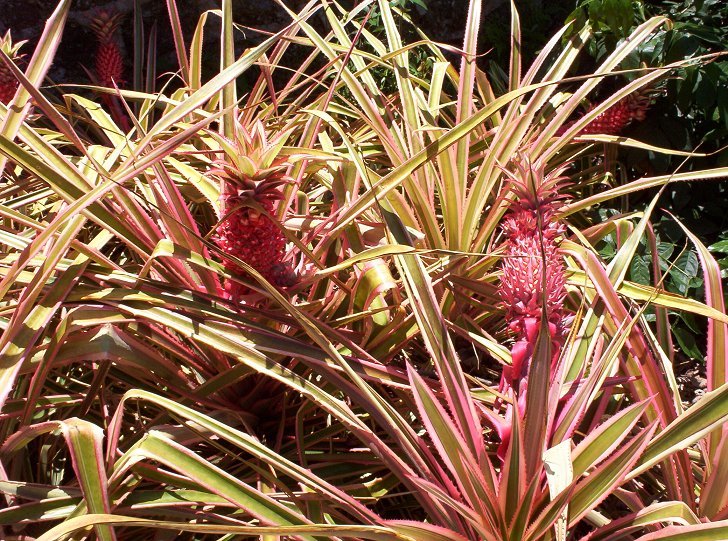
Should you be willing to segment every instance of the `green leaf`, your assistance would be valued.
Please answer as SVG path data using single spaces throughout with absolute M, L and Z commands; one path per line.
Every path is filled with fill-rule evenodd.
M 651 284 L 650 273 L 650 265 L 646 256 L 636 255 L 635 256 L 630 265 L 630 276 L 633 281 L 640 284 L 649 285 Z
M 167 398 L 141 390 L 131 390 L 124 394 L 116 417 L 123 417 L 123 408 L 129 401 L 137 400 L 156 405 L 165 409 L 176 417 L 187 421 L 209 431 L 216 437 L 229 442 L 237 447 L 254 456 L 274 469 L 294 479 L 303 486 L 319 494 L 348 507 L 350 511 L 361 517 L 371 519 L 373 515 L 361 505 L 346 494 L 319 477 L 309 470 L 288 460 L 284 457 L 274 452 L 255 438 L 231 427 L 226 424 Z M 112 427 L 122 428 L 116 422 L 112 422 Z
M 224 498 L 253 516 L 268 523 L 282 526 L 311 524 L 308 520 L 299 513 L 248 485 L 176 442 L 160 431 L 151 430 L 116 462 L 114 475 L 119 475 L 118 471 L 127 471 L 128 467 L 141 460 L 154 460 L 180 473 L 205 489 Z M 313 537 L 307 536 L 305 538 L 313 541 Z
M 644 429 L 627 444 L 618 450 L 608 459 L 600 465 L 588 476 L 577 483 L 570 504 L 570 522 L 572 526 L 589 511 L 613 493 L 616 488 L 627 481 L 626 476 L 629 470 L 639 458 L 656 429 L 657 425 L 653 423 L 651 427 Z
M 72 514 L 87 513 L 104 513 L 110 510 L 107 478 L 102 450 L 103 429 L 79 418 L 72 418 L 62 422 L 53 421 L 25 427 L 7 440 L 0 449 L 0 455 L 12 455 L 38 436 L 49 433 L 62 432 L 72 458 L 74 472 L 83 492 L 83 500 Z M 100 525 L 95 528 L 100 541 L 112 541 L 116 539 L 113 529 L 106 525 Z
M 697 278 L 700 267 L 698 258 L 695 252 L 691 250 L 683 253 L 677 260 L 672 268 L 669 272 L 673 283 L 679 293 L 683 295 L 687 295 L 690 289 L 698 286 Z
M 718 521 L 695 525 L 683 526 L 671 526 L 638 538 L 636 541 L 716 541 L 728 539 L 728 520 Z
M 726 240 L 722 240 L 709 246 L 708 250 L 716 252 L 724 253 L 728 253 L 728 239 Z
M 71 0 L 61 0 L 46 23 L 33 55 L 25 71 L 28 80 L 35 86 L 40 86 L 52 64 L 58 47 L 61 41 L 62 34 L 71 5 Z M 15 97 L 10 103 L 6 114 L 0 124 L 0 135 L 12 140 L 16 135 L 30 109 L 29 103 L 31 95 L 22 85 L 18 90 Z M 0 159 L 0 171 L 4 170 L 7 163 L 6 159 L 3 155 Z
M 602 541 L 606 539 L 614 539 L 614 534 L 625 536 L 638 531 L 649 525 L 675 524 L 694 525 L 700 524 L 700 520 L 685 502 L 660 502 L 648 506 L 624 517 L 611 521 L 590 534 L 589 541 Z
M 676 325 L 673 329 L 673 333 L 683 353 L 687 354 L 691 358 L 703 361 L 704 357 L 696 343 L 694 334 L 685 328 Z

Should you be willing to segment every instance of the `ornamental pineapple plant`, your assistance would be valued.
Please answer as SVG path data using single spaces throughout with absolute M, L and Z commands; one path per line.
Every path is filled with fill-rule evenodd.
M 98 46 L 95 57 L 95 74 L 99 84 L 108 87 L 115 85 L 119 86 L 123 85 L 123 57 L 119 48 L 117 36 L 121 18 L 121 14 L 101 10 L 93 20 L 90 26 L 98 41 Z
M 597 134 L 610 135 L 618 135 L 635 121 L 644 121 L 648 110 L 659 91 L 652 88 L 646 88 L 632 93 L 618 101 L 613 105 L 598 115 L 578 132 L 576 136 Z M 556 135 L 563 135 L 569 128 L 575 124 L 577 120 L 573 120 L 564 124 L 556 131 Z M 598 105 L 594 104 L 587 108 L 587 113 L 595 109 Z
M 509 329 L 515 333 L 516 341 L 512 348 L 512 365 L 504 368 L 501 383 L 501 392 L 511 388 L 518 395 L 523 394 L 530 357 L 533 353 L 538 336 L 542 318 L 546 318 L 551 339 L 553 359 L 557 358 L 565 333 L 564 299 L 566 295 L 564 265 L 558 250 L 558 241 L 565 231 L 564 225 L 559 222 L 556 215 L 557 205 L 563 197 L 559 193 L 564 178 L 560 176 L 563 168 L 544 175 L 543 165 L 533 165 L 523 158 L 516 166 L 516 172 L 506 171 L 513 197 L 508 213 L 502 223 L 502 230 L 505 236 L 504 249 L 505 255 L 502 265 L 502 274 L 498 292 L 506 312 L 505 317 Z
M 97 84 L 104 87 L 123 87 L 125 83 L 124 78 L 124 61 L 119 45 L 119 39 L 118 32 L 121 20 L 121 14 L 101 10 L 92 21 L 90 26 L 96 37 L 98 42 L 95 58 L 94 72 L 92 76 Z M 115 122 L 126 132 L 130 127 L 130 123 L 118 98 L 109 94 L 103 94 L 101 99 L 106 106 Z
M 235 124 L 235 138 L 232 142 L 217 134 L 225 155 L 215 162 L 216 167 L 208 173 L 219 180 L 221 193 L 220 204 L 221 220 L 212 238 L 223 252 L 248 264 L 270 282 L 279 287 L 291 286 L 297 280 L 289 264 L 284 261 L 286 238 L 281 225 L 274 215 L 276 202 L 283 198 L 280 187 L 291 180 L 285 175 L 289 163 L 279 154 L 288 135 L 284 132 L 269 140 L 262 122 L 258 121 L 249 130 L 239 122 Z M 232 298 L 236 298 L 248 291 L 232 280 L 226 286 L 226 292 Z M 228 271 L 245 274 L 245 270 L 232 259 L 225 258 L 223 264 Z
M 122 135 L 135 154 L 112 153 L 119 141 L 98 143 L 93 130 L 79 130 L 76 142 L 50 125 L 22 127 L 36 144 L 6 139 L 0 147 L 26 181 L 3 187 L 3 319 L 4 367 L 1 372 L 0 463 L 3 473 L 0 539 L 82 537 L 142 541 L 165 536 L 162 527 L 201 539 L 237 537 L 422 539 L 468 541 L 635 538 L 692 527 L 705 539 L 725 539 L 724 442 L 726 379 L 716 368 L 711 393 L 683 416 L 660 415 L 674 395 L 653 384 L 670 365 L 651 361 L 659 345 L 640 345 L 649 321 L 633 320 L 643 300 L 610 280 L 632 257 L 621 257 L 609 268 L 590 244 L 562 241 L 561 204 L 557 164 L 574 156 L 553 146 L 569 143 L 544 137 L 541 151 L 527 139 L 539 129 L 520 129 L 545 96 L 528 93 L 493 130 L 486 124 L 494 109 L 467 96 L 478 47 L 467 44 L 464 68 L 443 70 L 447 89 L 462 81 L 457 104 L 432 89 L 435 131 L 405 110 L 408 99 L 397 100 L 359 82 L 371 70 L 347 71 L 359 58 L 341 58 L 351 32 L 326 32 L 332 41 L 298 38 L 294 31 L 316 32 L 302 24 L 281 35 L 282 43 L 311 44 L 314 57 L 276 94 L 270 75 L 281 61 L 274 44 L 246 51 L 235 68 L 211 81 L 193 112 L 181 93 L 139 96 L 142 107 L 168 104 L 146 127 Z M 309 226 L 299 226 L 302 242 L 321 269 L 307 278 L 308 293 L 262 308 L 219 302 L 217 271 L 225 265 L 229 295 L 240 295 L 255 269 L 276 284 L 293 280 L 282 226 L 288 166 L 303 151 L 323 161 L 321 168 L 294 176 Z M 488 378 L 464 373 L 451 332 L 505 361 L 509 356 L 497 333 L 508 324 L 514 361 L 508 377 L 510 442 L 495 462 L 496 435 L 485 425 L 502 416 Z M 355 266 L 374 257 L 397 264 L 397 279 L 375 279 L 366 293 L 390 292 L 397 315 L 381 325 L 384 344 L 362 345 L 359 322 L 391 307 L 341 302 L 354 293 Z M 272 136 L 273 123 L 242 122 L 225 138 L 200 126 L 217 122 L 221 115 L 276 115 L 300 136 L 298 149 L 282 148 L 297 134 Z M 560 252 L 587 279 L 569 284 L 570 306 L 587 305 L 576 324 L 595 333 L 573 332 L 559 355 L 567 323 Z M 715 338 L 706 363 L 721 369 L 725 348 L 723 292 L 716 286 L 710 294 Z M 262 74 L 245 107 L 216 97 L 259 59 Z M 505 237 L 500 299 L 492 291 L 498 280 L 490 253 L 499 222 Z M 86 157 L 108 156 L 110 179 L 123 189 L 105 190 Z M 391 245 L 389 238 L 410 242 L 420 226 L 428 231 L 426 251 Z M 24 217 L 15 210 L 37 185 L 42 210 Z M 343 75 L 352 99 L 342 103 L 323 83 Z M 209 229 L 222 265 L 214 268 L 199 237 Z M 679 307 L 680 299 L 657 288 L 639 289 L 651 299 Z M 447 227 L 453 234 L 456 260 L 435 241 Z M 407 357 L 430 361 L 438 377 L 422 377 Z M 394 35 L 382 59 L 396 69 L 400 43 Z M 509 163 L 506 216 L 497 183 Z M 421 97 L 408 78 L 398 78 L 402 98 Z M 405 224 L 381 222 L 389 203 Z M 74 112 L 58 108 L 73 129 L 81 123 Z M 474 266 L 462 270 L 461 254 L 478 254 Z M 568 204 L 573 213 L 594 202 L 587 198 Z M 391 352 L 403 351 L 407 366 L 389 361 Z M 534 166 L 513 154 L 518 147 L 529 153 Z M 641 42 L 631 38 L 620 46 L 625 54 Z M 554 57 L 547 48 L 539 62 L 549 66 Z M 641 183 L 629 180 L 621 189 L 638 191 Z M 204 44 L 190 56 L 213 55 Z M 94 105 L 78 99 L 80 110 L 95 111 Z M 579 193 L 580 171 L 575 170 L 573 191 Z M 305 66 L 325 66 L 314 78 Z M 380 2 L 382 17 L 389 17 L 388 2 Z M 40 159 L 60 169 L 37 167 Z M 540 348 L 549 336 L 556 347 Z M 72 216 L 68 205 L 86 209 Z M 474 302 L 461 312 L 460 300 Z
M 617 103 L 600 114 L 591 122 L 579 132 L 579 135 L 599 134 L 614 135 L 618 135 L 629 125 L 634 121 L 641 121 L 645 119 L 647 110 L 650 106 L 652 101 L 652 93 L 643 90 L 631 94 L 620 100 Z
M 7 104 L 11 101 L 18 87 L 18 81 L 8 67 L 4 62 L 0 62 L 0 102 Z M 10 29 L 0 40 L 0 49 L 16 64 L 23 59 L 24 55 L 19 53 L 20 49 L 27 41 L 13 42 Z

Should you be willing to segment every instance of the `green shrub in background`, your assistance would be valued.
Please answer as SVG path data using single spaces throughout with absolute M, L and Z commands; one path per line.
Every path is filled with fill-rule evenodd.
M 676 69 L 665 82 L 660 97 L 654 101 L 644 120 L 633 124 L 625 134 L 651 144 L 687 150 L 695 149 L 707 155 L 685 164 L 680 157 L 636 149 L 611 153 L 610 163 L 617 181 L 658 173 L 724 165 L 726 161 L 728 102 L 724 98 L 728 89 L 728 61 L 724 55 L 728 9 L 724 3 L 711 1 L 699 2 L 642 2 L 598 0 L 580 3 L 569 19 L 581 24 L 589 20 L 595 29 L 595 39 L 587 46 L 591 59 L 586 61 L 583 69 L 589 69 L 592 63 L 600 60 L 612 48 L 626 39 L 630 31 L 651 16 L 664 13 L 673 24 L 660 30 L 631 53 L 622 64 L 625 69 L 633 69 L 643 65 L 661 65 L 687 58 L 707 57 L 705 62 Z M 666 191 L 659 205 L 678 217 L 713 250 L 723 239 L 728 238 L 728 223 L 723 207 L 727 186 L 725 182 L 715 183 L 697 183 L 689 187 L 677 185 Z M 697 271 L 698 255 L 683 232 L 668 215 L 655 222 L 658 234 L 666 248 L 661 255 L 670 269 L 666 284 L 669 289 L 696 299 L 705 295 Z M 682 351 L 694 358 L 702 357 L 696 344 L 706 340 L 704 325 L 675 313 L 672 317 L 674 333 L 680 342 Z M 628 204 L 638 207 L 647 203 L 647 199 L 637 198 Z M 646 262 L 638 268 L 647 269 Z M 668 252 L 676 257 L 671 260 Z

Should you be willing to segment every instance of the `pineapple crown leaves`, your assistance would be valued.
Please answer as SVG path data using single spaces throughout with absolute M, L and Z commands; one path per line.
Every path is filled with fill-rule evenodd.
M 100 44 L 110 43 L 114 40 L 114 36 L 119 27 L 121 21 L 122 15 L 121 13 L 114 13 L 104 10 L 100 10 L 93 19 L 89 26 L 96 36 Z
M 538 159 L 534 165 L 526 155 L 522 154 L 513 163 L 513 170 L 502 168 L 507 178 L 508 188 L 515 197 L 510 204 L 512 210 L 517 208 L 536 211 L 554 207 L 556 202 L 565 198 L 561 191 L 566 184 L 563 173 L 569 164 L 565 164 L 545 174 L 545 165 Z
M 25 40 L 17 42 L 13 42 L 11 32 L 9 28 L 3 37 L 0 40 L 0 49 L 9 57 L 15 61 L 23 55 L 18 55 L 19 49 L 28 41 Z
M 269 190 L 292 181 L 284 173 L 290 164 L 288 157 L 282 152 L 290 132 L 285 130 L 277 134 L 269 140 L 262 122 L 258 120 L 249 131 L 239 122 L 235 127 L 235 139 L 231 140 L 215 132 L 207 132 L 218 144 L 223 155 L 213 162 L 216 167 L 210 170 L 210 174 L 232 182 L 239 188 L 245 190 Z

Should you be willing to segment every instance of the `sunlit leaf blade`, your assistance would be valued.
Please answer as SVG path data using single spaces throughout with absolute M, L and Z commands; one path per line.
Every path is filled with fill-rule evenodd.
M 679 450 L 686 448 L 706 435 L 712 430 L 721 426 L 728 420 L 728 383 L 715 390 L 707 393 L 682 415 L 663 430 L 651 441 L 640 458 L 634 470 L 629 474 L 628 478 L 633 478 L 652 467 L 662 459 Z
M 684 502 L 666 502 L 653 504 L 642 509 L 638 512 L 614 521 L 607 525 L 600 528 L 586 536 L 584 540 L 593 541 L 601 541 L 612 540 L 635 531 L 638 531 L 648 525 L 664 523 L 676 523 L 686 525 L 696 525 L 701 522 Z
M 113 515 L 98 514 L 75 518 L 64 522 L 38 537 L 38 541 L 56 541 L 62 539 L 69 534 L 93 525 L 102 524 L 131 527 L 135 526 L 147 529 L 155 529 L 207 534 L 236 534 L 244 536 L 272 535 L 291 536 L 299 536 L 306 539 L 312 539 L 324 537 L 353 537 L 375 541 L 412 541 L 419 539 L 426 541 L 445 541 L 454 538 L 437 533 L 427 536 L 427 528 L 422 528 L 425 537 L 417 538 L 397 534 L 395 529 L 382 526 L 311 525 L 301 526 L 244 526 L 225 524 L 197 524 L 186 522 L 174 522 Z M 400 528 L 407 531 L 407 525 Z M 416 532 L 421 530 L 413 528 Z
M 26 75 L 29 82 L 36 86 L 40 86 L 53 61 L 57 49 L 61 40 L 62 34 L 71 4 L 70 0 L 61 0 L 47 21 L 34 53 L 26 70 Z M 0 135 L 12 140 L 16 135 L 19 128 L 29 110 L 30 93 L 20 85 L 0 126 Z M 6 157 L 0 157 L 0 172 L 6 167 Z
M 685 526 L 671 526 L 649 534 L 639 537 L 637 541 L 652 541 L 656 540 L 669 541 L 714 541 L 722 539 L 728 539 L 728 521 L 716 521 L 716 522 Z
M 186 419 L 208 430 L 215 435 L 228 441 L 263 460 L 271 464 L 275 464 L 275 468 L 293 477 L 306 486 L 320 494 L 348 505 L 351 510 L 370 520 L 374 517 L 368 510 L 340 490 L 314 475 L 308 470 L 278 455 L 249 435 L 241 432 L 225 424 L 166 398 L 140 390 L 127 392 L 120 405 L 120 409 L 112 425 L 115 431 L 120 431 L 121 427 L 120 421 L 123 411 L 122 407 L 128 402 L 134 400 L 141 400 L 155 404 L 164 408 L 178 417 Z M 118 432 L 114 435 L 114 442 L 117 436 Z
M 304 517 L 287 506 L 276 501 L 257 490 L 239 481 L 235 478 L 159 432 L 151 431 L 120 459 L 115 468 L 125 467 L 128 461 L 138 460 L 139 456 L 162 463 L 187 477 L 206 489 L 224 498 L 258 518 L 269 524 L 286 526 L 291 525 L 301 525 L 310 523 Z M 307 535 L 306 539 L 313 539 Z
M 572 525 L 587 512 L 612 493 L 613 489 L 625 482 L 627 474 L 643 452 L 656 429 L 655 423 L 636 436 L 626 445 L 617 451 L 608 459 L 600 465 L 587 477 L 581 481 L 576 483 L 570 502 L 570 513 L 569 520 Z
M 104 513 L 110 510 L 106 471 L 103 459 L 103 451 L 102 447 L 103 433 L 102 429 L 88 422 L 76 418 L 61 422 L 50 422 L 28 427 L 7 440 L 0 449 L 0 456 L 13 454 L 37 437 L 46 433 L 61 432 L 71 453 L 74 471 L 81 487 L 83 494 L 83 507 L 77 507 L 76 511 L 95 513 Z M 113 541 L 116 537 L 113 530 L 107 526 L 99 526 L 95 529 L 100 540 Z

